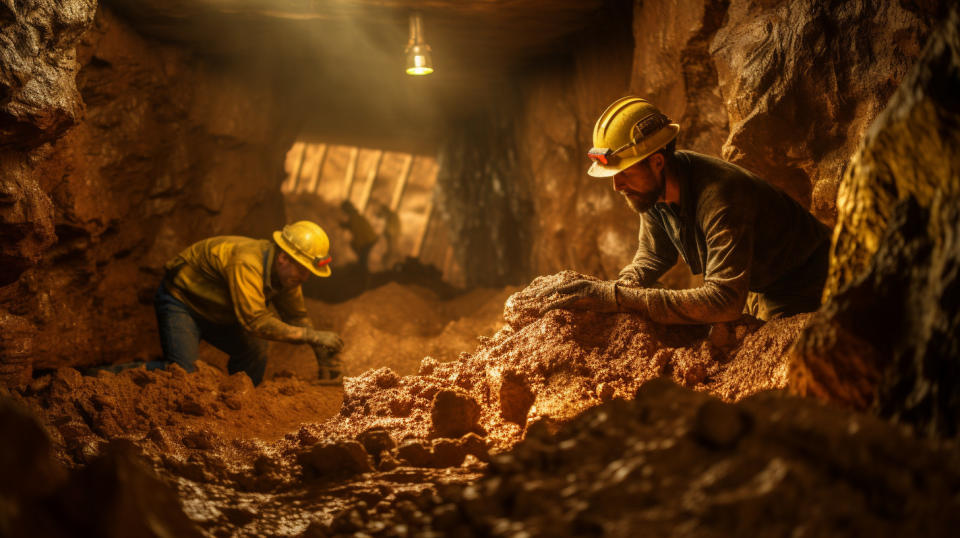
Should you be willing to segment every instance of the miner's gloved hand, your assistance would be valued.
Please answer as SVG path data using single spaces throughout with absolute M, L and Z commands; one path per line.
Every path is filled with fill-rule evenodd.
M 580 279 L 547 291 L 541 296 L 548 301 L 542 312 L 558 308 L 577 310 L 588 310 L 596 312 L 615 312 L 619 310 L 617 299 L 616 281 L 599 281 Z M 550 297 L 553 293 L 556 297 Z
M 631 270 L 625 270 L 620 273 L 616 282 L 618 285 L 626 287 L 642 287 L 639 277 L 635 271 Z
M 314 352 L 318 363 L 318 376 L 320 380 L 336 384 L 342 383 L 342 364 L 340 358 L 336 355 L 339 352 L 327 347 L 318 345 L 313 347 Z
M 304 342 L 314 347 L 321 346 L 330 349 L 335 353 L 340 351 L 343 347 L 343 342 L 335 332 L 327 331 L 319 331 L 308 328 L 304 328 Z

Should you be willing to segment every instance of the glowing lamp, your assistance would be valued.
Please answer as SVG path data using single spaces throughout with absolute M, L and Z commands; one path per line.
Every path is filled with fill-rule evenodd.
M 431 47 L 423 40 L 422 23 L 420 14 L 416 13 L 411 15 L 409 20 L 410 30 L 410 37 L 405 50 L 406 60 L 406 73 L 412 75 L 426 75 L 433 72 L 433 67 L 431 55 Z

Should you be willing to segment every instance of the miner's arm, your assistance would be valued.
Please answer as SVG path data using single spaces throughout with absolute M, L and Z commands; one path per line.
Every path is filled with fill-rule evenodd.
M 621 270 L 618 277 L 619 282 L 628 286 L 650 286 L 664 273 L 676 264 L 678 257 L 677 249 L 670 240 L 660 222 L 649 212 L 643 212 L 641 216 L 638 247 L 631 263 Z
M 263 339 L 293 343 L 310 343 L 310 333 L 314 332 L 300 294 L 299 307 L 294 306 L 292 298 L 288 299 L 283 306 L 289 323 L 282 320 L 267 307 L 266 299 L 263 293 L 263 276 L 261 268 L 247 263 L 239 262 L 227 266 L 227 278 L 236 317 L 241 326 L 249 333 Z
M 748 292 L 753 252 L 752 206 L 748 201 L 738 200 L 736 195 L 719 189 L 704 193 L 697 210 L 697 219 L 704 232 L 707 246 L 707 261 L 703 286 L 682 290 L 647 289 L 617 286 L 617 303 L 620 310 L 631 310 L 646 313 L 652 320 L 663 323 L 708 323 L 728 321 L 738 318 L 742 313 Z

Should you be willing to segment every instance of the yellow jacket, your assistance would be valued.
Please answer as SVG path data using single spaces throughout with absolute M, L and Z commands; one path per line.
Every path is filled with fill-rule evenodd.
M 305 308 L 301 286 L 287 289 L 276 288 L 277 284 L 272 280 L 276 247 L 271 241 L 235 236 L 217 236 L 194 243 L 165 265 L 166 275 L 164 282 L 170 293 L 185 304 L 196 314 L 216 324 L 239 324 L 248 332 L 260 338 L 298 343 L 303 341 L 303 327 L 313 328 Z

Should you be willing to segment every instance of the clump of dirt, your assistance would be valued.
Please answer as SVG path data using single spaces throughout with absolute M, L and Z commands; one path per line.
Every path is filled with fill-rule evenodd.
M 952 536 L 960 521 L 960 454 L 956 446 L 917 440 L 902 429 L 873 417 L 821 405 L 811 400 L 767 392 L 730 404 L 660 379 L 643 384 L 633 400 L 616 400 L 593 408 L 552 433 L 549 428 L 534 427 L 514 449 L 494 458 L 484 477 L 473 483 L 442 487 L 415 513 L 399 509 L 382 512 L 353 507 L 340 513 L 318 530 L 337 536 L 359 531 L 378 536 L 429 535 L 456 536 L 840 536 Z
M 346 375 L 358 375 L 368 370 L 387 366 L 402 376 L 415 373 L 423 356 L 431 356 L 442 361 L 454 360 L 460 353 L 475 350 L 478 335 L 493 335 L 504 323 L 502 317 L 504 300 L 517 288 L 477 289 L 448 300 L 441 300 L 432 290 L 418 286 L 389 283 L 344 303 L 330 304 L 307 299 L 307 307 L 316 327 L 338 331 L 346 345 L 341 355 Z M 315 378 L 317 374 L 316 361 L 312 352 L 304 346 L 273 344 L 267 374 L 286 371 L 303 378 Z

